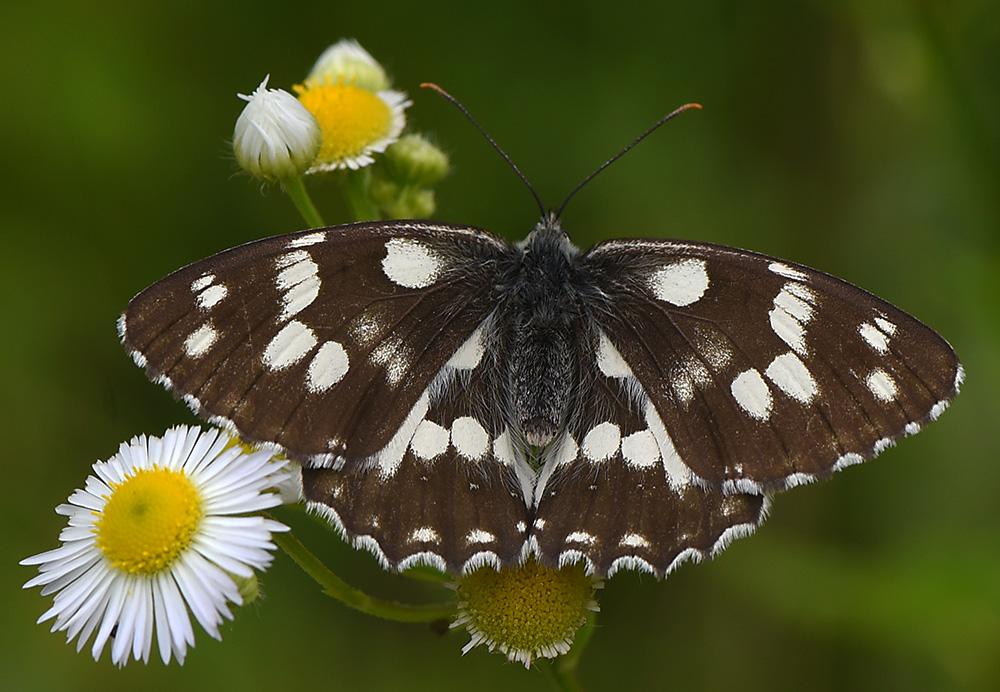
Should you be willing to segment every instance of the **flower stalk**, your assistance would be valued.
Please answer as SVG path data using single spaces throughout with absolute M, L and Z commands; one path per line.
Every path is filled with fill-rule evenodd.
M 370 615 L 399 622 L 432 622 L 453 619 L 456 611 L 455 603 L 446 603 L 419 605 L 404 604 L 375 598 L 348 584 L 335 574 L 296 538 L 290 534 L 276 535 L 271 539 L 322 587 L 323 593 L 340 601 L 350 607 Z

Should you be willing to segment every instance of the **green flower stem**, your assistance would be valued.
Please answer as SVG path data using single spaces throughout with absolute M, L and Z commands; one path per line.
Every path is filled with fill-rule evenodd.
M 282 182 L 282 186 L 287 195 L 290 197 L 309 227 L 314 228 L 324 227 L 326 225 L 312 201 L 310 196 L 301 177 L 297 177 L 287 179 Z
M 369 196 L 369 190 L 371 179 L 371 172 L 367 167 L 356 171 L 348 171 L 345 177 L 343 188 L 344 194 L 354 220 L 358 222 L 380 220 L 380 215 L 377 209 L 372 203 Z
M 376 599 L 349 585 L 333 573 L 296 538 L 290 533 L 274 533 L 271 539 L 315 580 L 322 588 L 324 593 L 351 607 L 368 614 L 390 620 L 405 622 L 432 622 L 442 620 L 450 620 L 454 618 L 456 607 L 454 603 L 429 604 L 425 605 L 409 605 Z
M 564 670 L 558 659 L 555 661 L 539 661 L 538 666 L 556 689 L 562 692 L 584 692 L 575 675 L 575 671 L 569 670 Z

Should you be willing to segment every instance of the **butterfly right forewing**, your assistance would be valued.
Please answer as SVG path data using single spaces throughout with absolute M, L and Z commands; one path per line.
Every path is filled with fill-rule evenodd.
M 708 244 L 647 240 L 600 243 L 587 254 L 586 261 L 614 308 L 597 315 L 617 355 L 627 362 L 662 418 L 682 461 L 702 483 L 731 491 L 767 492 L 824 477 L 837 469 L 870 458 L 902 436 L 915 433 L 924 423 L 937 417 L 957 391 L 964 374 L 951 347 L 932 330 L 894 306 L 827 274 L 755 253 Z

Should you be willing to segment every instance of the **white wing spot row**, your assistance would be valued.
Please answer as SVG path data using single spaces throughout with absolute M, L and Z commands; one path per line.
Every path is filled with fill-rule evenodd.
M 277 320 L 282 323 L 294 316 L 313 303 L 318 296 L 321 285 L 321 281 L 318 274 L 318 267 L 309 253 L 304 250 L 295 250 L 279 257 L 274 261 L 279 272 L 275 281 L 277 289 L 282 292 L 282 310 Z
M 803 404 L 811 403 L 818 393 L 818 386 L 808 369 L 799 357 L 793 352 L 787 352 L 774 358 L 765 370 L 764 375 L 784 394 Z M 764 378 L 758 370 L 751 368 L 740 373 L 732 382 L 730 390 L 736 402 L 746 414 L 757 420 L 767 420 L 772 412 L 773 400 L 771 390 Z
M 228 294 L 228 288 L 223 284 L 215 284 L 216 276 L 213 274 L 205 274 L 191 283 L 190 287 L 191 291 L 197 294 L 196 299 L 196 303 L 201 310 L 207 310 L 213 307 L 223 300 Z

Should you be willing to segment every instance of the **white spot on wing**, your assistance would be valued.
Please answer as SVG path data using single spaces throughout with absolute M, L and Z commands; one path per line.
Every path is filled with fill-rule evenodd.
M 777 336 L 796 352 L 801 353 L 805 353 L 805 332 L 803 326 L 791 316 L 779 308 L 773 308 L 769 313 L 770 324 L 772 329 Z
M 463 456 L 469 459 L 481 459 L 486 453 L 489 447 L 489 436 L 480 422 L 468 416 L 458 418 L 453 422 L 451 430 L 451 440 L 457 451 Z
M 630 434 L 621 440 L 621 450 L 625 461 L 633 466 L 641 468 L 656 465 L 660 460 L 659 448 L 652 432 L 647 429 Z
M 571 434 L 565 433 L 562 437 L 562 441 L 555 456 L 555 464 L 560 466 L 569 464 L 576 460 L 579 454 L 579 446 Z
M 370 353 L 370 362 L 383 367 L 387 382 L 391 386 L 396 387 L 410 370 L 410 352 L 404 345 L 401 339 L 397 337 L 391 336 L 384 340 Z
M 879 399 L 886 402 L 894 400 L 898 393 L 896 384 L 893 378 L 884 369 L 876 369 L 869 374 L 866 379 L 866 384 L 872 393 Z
M 748 415 L 759 420 L 765 420 L 769 417 L 773 401 L 769 388 L 759 372 L 755 369 L 751 368 L 739 374 L 733 381 L 731 387 L 731 393 L 738 404 Z
M 600 370 L 605 376 L 613 378 L 634 377 L 633 372 L 618 350 L 610 341 L 604 332 L 600 330 L 597 354 L 597 363 Z
M 412 543 L 437 543 L 441 541 L 440 536 L 436 530 L 431 527 L 420 527 L 412 531 L 407 540 Z
M 376 308 L 370 307 L 351 321 L 349 332 L 352 338 L 361 346 L 369 346 L 382 336 L 386 329 L 386 323 L 383 316 L 378 313 Z
M 443 260 L 422 242 L 407 238 L 392 238 L 385 244 L 387 255 L 382 261 L 383 270 L 387 278 L 398 285 L 408 288 L 425 288 L 433 284 L 441 273 L 443 266 Z
M 780 276 L 798 281 L 805 281 L 809 278 L 805 273 L 779 262 L 771 262 L 768 266 L 768 270 Z
M 413 406 L 407 417 L 388 444 L 371 459 L 379 470 L 383 477 L 387 478 L 393 476 L 398 468 L 413 437 L 417 428 L 427 413 L 429 406 L 429 394 L 425 391 Z
M 809 322 L 813 318 L 814 311 L 813 307 L 801 297 L 802 289 L 809 290 L 801 284 L 790 282 L 784 285 L 775 298 L 773 302 L 774 306 L 783 310 L 800 322 L 804 324 Z
M 474 544 L 491 543 L 496 540 L 496 536 L 490 532 L 480 529 L 473 529 L 465 537 L 467 542 Z
M 677 306 L 684 306 L 694 303 L 703 296 L 709 285 L 709 280 L 705 260 L 693 258 L 685 258 L 661 268 L 655 271 L 650 278 L 649 287 L 657 298 Z
M 878 353 L 883 354 L 888 351 L 888 336 L 875 326 L 869 323 L 863 323 L 858 328 L 858 332 L 867 343 Z
M 688 486 L 692 480 L 692 473 L 680 457 L 659 415 L 651 401 L 646 401 L 645 420 L 656 441 L 661 457 L 666 477 L 672 488 L 677 489 Z
M 283 309 L 277 321 L 284 321 L 294 316 L 313 303 L 318 296 L 321 284 L 319 277 L 315 275 L 311 275 L 285 292 L 282 297 Z
M 503 464 L 509 466 L 513 466 L 516 461 L 515 452 L 511 441 L 509 429 L 505 428 L 501 434 L 495 438 L 493 446 L 493 453 L 495 458 Z
M 311 261 L 311 256 L 307 251 L 301 250 L 295 250 L 279 256 L 274 259 L 275 268 L 279 271 L 294 264 L 305 261 Z
M 576 531 L 569 534 L 564 540 L 565 544 L 570 542 L 579 543 L 587 545 L 593 545 L 597 542 L 595 536 L 587 532 L 580 531 Z
M 311 277 L 315 277 L 318 271 L 318 267 L 307 252 L 303 251 L 292 253 L 288 253 L 284 258 L 293 257 L 298 260 L 285 266 L 279 273 L 276 280 L 276 284 L 279 290 L 285 291 L 302 282 L 307 280 Z
M 206 287 L 196 298 L 199 308 L 206 310 L 213 307 L 223 300 L 228 293 L 227 287 L 223 283 Z
M 621 432 L 618 426 L 610 422 L 603 422 L 591 429 L 585 436 L 582 443 L 583 454 L 592 461 L 597 462 L 607 460 L 618 451 L 621 439 Z
M 279 370 L 295 364 L 307 355 L 317 343 L 317 338 L 311 329 L 301 322 L 293 320 L 283 327 L 272 339 L 266 348 L 263 357 L 263 364 L 271 370 Z
M 434 422 L 425 419 L 420 422 L 410 442 L 410 446 L 414 454 L 418 457 L 425 460 L 431 460 L 443 453 L 447 450 L 450 438 L 448 430 Z
M 321 281 L 318 275 L 318 267 L 309 254 L 303 250 L 298 250 L 287 254 L 279 258 L 276 263 L 281 269 L 276 279 L 276 285 L 279 291 L 283 292 L 282 298 L 283 308 L 278 320 L 282 322 L 297 314 L 310 305 L 318 297 Z
M 472 334 L 456 351 L 449 360 L 446 365 L 459 370 L 471 370 L 476 368 L 479 364 L 484 353 L 483 328 L 481 325 Z
M 314 245 L 325 241 L 326 237 L 326 232 L 316 232 L 304 235 L 291 239 L 286 246 L 291 249 Z
M 797 295 L 800 291 L 794 287 L 802 285 L 789 282 L 785 285 L 773 300 L 773 307 L 769 313 L 770 324 L 774 333 L 799 354 L 805 353 L 805 330 L 804 325 L 813 318 L 813 307 L 807 302 Z
M 348 354 L 340 343 L 335 341 L 326 341 L 318 350 L 311 360 L 307 375 L 307 386 L 313 393 L 324 391 L 341 380 L 349 370 L 349 361 Z
M 789 352 L 775 357 L 765 371 L 766 376 L 785 394 L 803 403 L 809 403 L 818 394 L 818 388 L 811 374 L 801 360 L 793 353 Z
M 199 327 L 186 338 L 183 345 L 185 353 L 190 357 L 197 358 L 203 355 L 214 345 L 218 338 L 219 334 L 210 322 L 206 322 Z
M 732 359 L 732 350 L 727 338 L 719 331 L 710 329 L 702 325 L 695 325 L 696 349 L 712 369 L 716 371 L 724 369 Z
M 194 292 L 200 292 L 212 284 L 216 278 L 214 274 L 206 274 L 192 282 L 190 289 Z
M 874 321 L 880 330 L 889 336 L 894 336 L 897 329 L 897 326 L 883 317 L 876 317 Z
M 690 356 L 683 359 L 681 363 L 670 372 L 670 380 L 671 386 L 684 403 L 690 403 L 698 389 L 706 389 L 712 385 L 713 381 L 711 373 L 703 362 L 695 356 Z
M 629 533 L 624 535 L 623 535 L 619 542 L 619 545 L 624 547 L 639 548 L 646 548 L 650 547 L 650 543 L 642 536 L 636 533 Z

